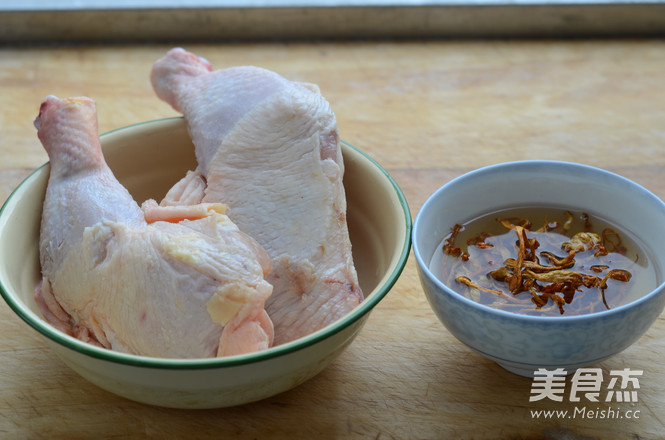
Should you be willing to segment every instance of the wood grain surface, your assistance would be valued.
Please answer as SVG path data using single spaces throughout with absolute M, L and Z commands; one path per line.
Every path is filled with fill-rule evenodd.
M 217 68 L 248 63 L 272 69 L 291 79 L 317 83 L 335 110 L 342 138 L 364 150 L 389 171 L 406 194 L 413 216 L 433 190 L 464 172 L 489 164 L 522 159 L 553 159 L 574 161 L 619 172 L 665 199 L 665 40 L 474 41 L 199 44 L 185 47 L 209 60 Z M 0 304 L 0 439 L 204 438 L 545 439 L 665 439 L 665 319 L 663 315 L 635 345 L 599 365 L 605 373 L 626 368 L 643 370 L 637 402 L 611 404 L 624 415 L 629 410 L 640 418 L 534 417 L 531 410 L 546 409 L 575 411 L 576 407 L 605 408 L 606 403 L 529 401 L 532 381 L 505 371 L 461 344 L 438 322 L 425 300 L 416 274 L 414 258 L 410 258 L 398 283 L 373 312 L 358 338 L 331 366 L 305 384 L 267 400 L 235 408 L 191 411 L 159 408 L 134 403 L 95 387 L 70 370 L 48 349 L 41 336 L 24 324 L 4 303 Z M 46 158 L 32 124 L 42 99 L 49 94 L 64 96 L 85 95 L 97 100 L 100 132 L 177 114 L 153 95 L 148 76 L 151 66 L 171 45 L 0 48 L 0 201 Z

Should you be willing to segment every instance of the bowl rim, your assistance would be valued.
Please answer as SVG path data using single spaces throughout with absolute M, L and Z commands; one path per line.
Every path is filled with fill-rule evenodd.
M 224 357 L 183 359 L 175 358 L 158 358 L 124 353 L 94 346 L 59 331 L 38 317 L 11 294 L 0 279 L 0 294 L 12 310 L 24 321 L 51 341 L 81 354 L 105 361 L 136 367 L 175 370 L 197 370 L 226 368 L 257 363 L 293 353 L 318 343 L 344 330 L 370 312 L 383 298 L 394 285 L 405 267 L 411 248 L 412 217 L 407 201 L 401 189 L 389 173 L 370 156 L 341 138 L 341 143 L 370 162 L 388 181 L 399 202 L 405 226 L 403 243 L 398 256 L 393 258 L 394 266 L 382 285 L 378 286 L 354 309 L 347 315 L 335 322 L 302 338 L 258 352 Z M 183 123 L 183 116 L 145 121 L 118 128 L 101 134 L 101 138 L 124 130 L 136 128 L 145 128 L 150 125 Z M 20 189 L 38 174 L 50 162 L 46 162 L 30 173 L 10 194 L 0 209 L 0 222 L 4 222 L 3 215 L 6 208 L 15 202 L 15 198 Z
M 574 162 L 554 160 L 518 160 L 493 164 L 472 170 L 454 178 L 447 182 L 432 193 L 422 205 L 415 217 L 412 230 L 412 245 L 419 272 L 438 288 L 440 292 L 488 316 L 492 316 L 498 319 L 511 319 L 530 323 L 541 322 L 549 324 L 555 324 L 568 325 L 578 321 L 586 321 L 600 319 L 622 313 L 629 309 L 649 300 L 653 297 L 665 292 L 665 279 L 661 280 L 660 284 L 643 296 L 633 301 L 623 304 L 612 309 L 590 314 L 567 316 L 539 316 L 519 314 L 491 307 L 472 300 L 458 293 L 440 280 L 429 268 L 429 264 L 425 261 L 418 244 L 417 236 L 422 228 L 421 224 L 424 210 L 435 203 L 435 199 L 443 192 L 465 180 L 474 178 L 478 175 L 490 172 L 507 167 L 553 166 L 574 168 L 609 177 L 628 185 L 634 190 L 642 193 L 659 205 L 661 210 L 665 213 L 665 202 L 643 186 L 631 180 L 616 173 L 597 167 Z M 425 290 L 426 295 L 431 295 Z

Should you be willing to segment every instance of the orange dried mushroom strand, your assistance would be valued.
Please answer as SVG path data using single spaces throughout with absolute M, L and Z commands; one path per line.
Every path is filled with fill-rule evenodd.
M 514 295 L 524 290 L 522 286 L 523 282 L 522 277 L 522 270 L 526 255 L 526 233 L 523 227 L 519 226 L 515 226 L 514 229 L 518 237 L 519 248 L 517 261 L 513 270 L 512 275 L 508 281 L 510 292 Z
M 464 252 L 460 248 L 455 245 L 455 242 L 459 233 L 463 228 L 461 224 L 456 224 L 451 230 L 450 237 L 444 240 L 443 251 L 444 255 L 450 255 L 454 257 L 461 257 L 463 261 L 467 261 L 469 257 L 468 253 Z
M 504 261 L 504 266 L 487 274 L 497 281 L 507 283 L 510 293 L 515 296 L 522 292 L 529 292 L 532 301 L 539 310 L 551 300 L 559 309 L 560 313 L 564 314 L 564 305 L 572 303 L 575 295 L 582 286 L 589 288 L 600 288 L 603 305 L 609 309 L 605 296 L 607 280 L 611 278 L 625 283 L 631 279 L 631 272 L 620 269 L 610 269 L 603 278 L 570 270 L 575 264 L 575 257 L 578 252 L 595 250 L 594 256 L 606 255 L 608 246 L 614 251 L 625 253 L 619 234 L 609 228 L 602 231 L 602 239 L 596 234 L 585 232 L 576 233 L 569 241 L 562 243 L 562 249 L 568 252 L 567 256 L 559 257 L 549 252 L 541 252 L 540 256 L 546 258 L 550 264 L 546 266 L 540 263 L 536 254 L 539 243 L 535 238 L 528 239 L 526 231 L 531 225 L 528 220 L 511 218 L 507 219 L 497 219 L 504 227 L 514 230 L 518 239 L 518 254 L 516 259 L 509 258 Z M 461 225 L 456 225 L 444 248 L 444 252 L 454 256 L 461 255 L 465 262 L 470 256 L 454 246 L 455 238 L 461 229 Z M 455 280 L 471 288 L 513 299 L 501 291 L 484 287 L 465 276 L 457 276 Z M 566 232 L 570 227 L 573 215 L 566 211 L 567 220 L 562 226 L 557 222 L 547 223 L 538 231 L 551 231 L 560 225 Z M 467 244 L 481 244 L 481 248 L 486 248 L 485 239 L 490 234 L 484 233 L 478 237 L 468 240 Z M 592 265 L 591 270 L 597 273 L 610 268 L 605 265 Z M 584 213 L 585 229 L 590 229 L 589 217 Z
M 458 282 L 466 285 L 469 287 L 489 293 L 492 293 L 503 297 L 508 299 L 512 301 L 516 301 L 517 299 L 505 294 L 504 292 L 497 290 L 484 287 L 472 281 L 469 277 L 460 275 L 454 279 Z
M 622 244 L 622 240 L 619 234 L 611 228 L 606 228 L 601 232 L 602 238 L 602 242 L 605 248 L 612 252 L 616 252 L 622 254 L 626 254 L 627 250 Z
M 475 246 L 484 249 L 493 247 L 493 245 L 484 241 L 488 238 L 492 236 L 493 235 L 487 232 L 482 232 L 479 236 L 473 237 L 467 240 L 466 244 L 468 245 L 466 246 Z

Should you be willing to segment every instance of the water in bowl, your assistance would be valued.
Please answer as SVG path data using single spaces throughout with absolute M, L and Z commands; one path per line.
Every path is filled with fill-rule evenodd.
M 441 281 L 460 294 L 484 305 L 520 314 L 547 316 L 571 316 L 600 312 L 612 309 L 641 297 L 657 287 L 660 282 L 647 248 L 632 233 L 617 225 L 585 213 L 550 207 L 522 207 L 493 212 L 458 225 L 450 225 L 450 234 L 443 237 L 430 262 L 430 269 Z M 569 257 L 570 249 L 578 250 Z

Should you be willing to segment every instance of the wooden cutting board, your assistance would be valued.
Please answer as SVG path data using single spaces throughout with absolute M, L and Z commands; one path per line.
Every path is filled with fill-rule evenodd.
M 451 41 L 213 44 L 185 46 L 220 67 L 250 63 L 272 69 L 292 79 L 317 83 L 337 114 L 342 138 L 364 150 L 388 170 L 406 194 L 413 216 L 433 190 L 464 172 L 492 163 L 525 159 L 571 160 L 619 172 L 665 199 L 665 41 L 655 40 L 607 40 L 587 41 Z M 294 390 L 254 404 L 229 409 L 190 411 L 158 408 L 131 402 L 95 387 L 71 371 L 46 346 L 39 335 L 22 322 L 6 305 L 0 304 L 0 438 L 179 438 L 265 438 L 590 439 L 665 439 L 665 318 L 661 317 L 635 345 L 611 359 L 597 365 L 605 375 L 622 368 L 643 370 L 637 402 L 611 404 L 623 418 L 601 417 L 588 411 L 607 409 L 604 403 L 529 401 L 532 381 L 509 373 L 460 344 L 436 319 L 422 294 L 412 257 L 395 287 L 375 309 L 358 338 L 327 370 Z M 148 79 L 149 66 L 171 46 L 143 46 L 0 47 L 0 201 L 27 175 L 47 160 L 31 126 L 44 95 L 87 95 L 97 100 L 101 132 L 142 121 L 177 115 L 153 96 Z M 538 416 L 533 410 L 565 410 L 576 417 Z

